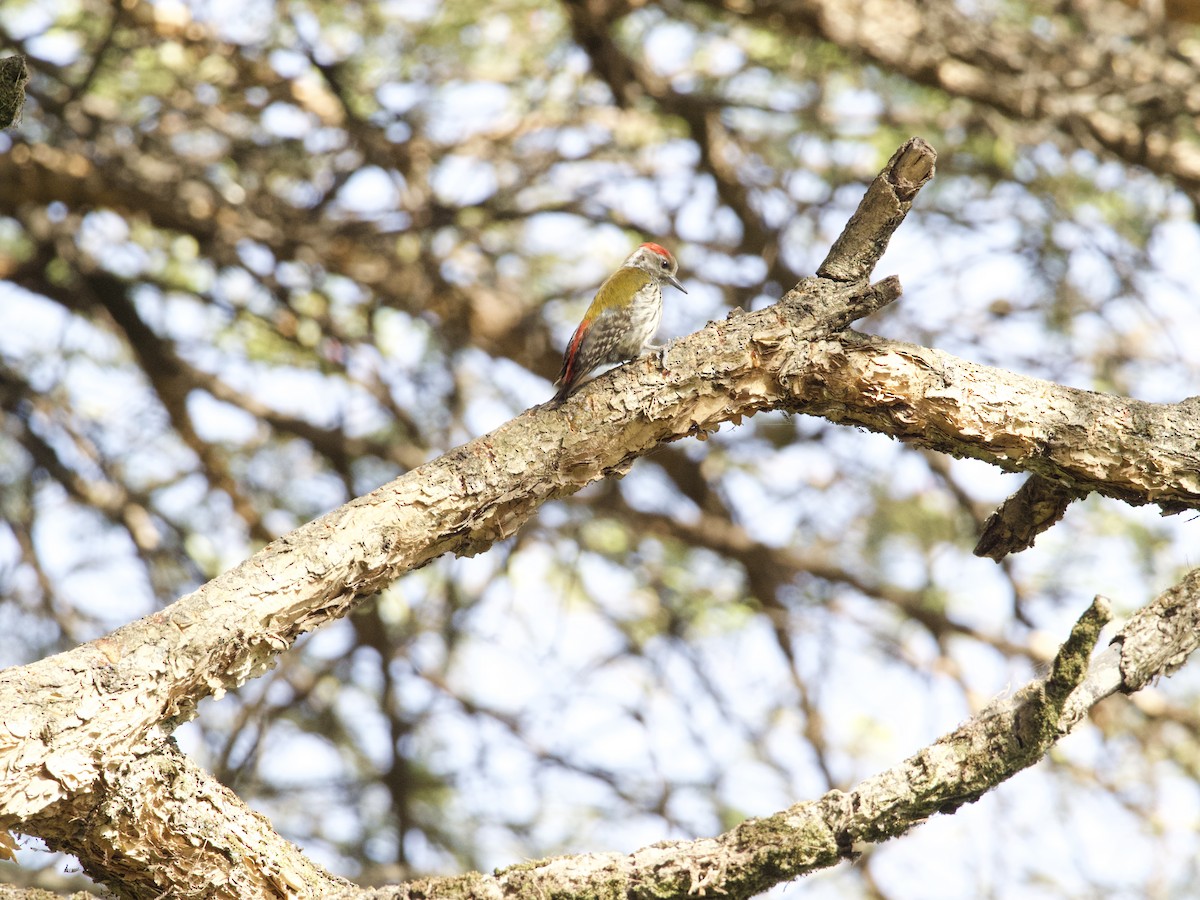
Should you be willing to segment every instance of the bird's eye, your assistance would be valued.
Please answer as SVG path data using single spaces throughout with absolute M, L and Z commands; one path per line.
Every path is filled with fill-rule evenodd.
M 662 268 L 666 269 L 669 268 L 669 261 L 665 258 L 661 260 L 661 264 Z

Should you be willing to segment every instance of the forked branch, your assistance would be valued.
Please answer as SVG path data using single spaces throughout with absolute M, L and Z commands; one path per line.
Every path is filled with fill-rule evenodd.
M 900 296 L 896 279 L 867 283 L 872 268 L 934 166 L 933 148 L 916 138 L 900 148 L 871 188 L 816 278 L 805 279 L 772 307 L 752 313 L 739 312 L 596 380 L 559 408 L 541 406 L 275 541 L 242 564 L 151 616 L 69 652 L 0 673 L 0 826 L 38 835 L 52 847 L 76 853 L 88 872 L 132 897 L 250 898 L 288 896 L 562 896 L 620 882 L 620 896 L 686 896 L 704 891 L 742 896 L 850 854 L 855 842 L 898 834 L 932 812 L 966 802 L 1037 759 L 1060 733 L 1072 686 L 1088 682 L 1086 659 L 1104 610 L 1094 606 L 1048 680 L 1035 683 L 973 727 L 1014 729 L 1004 744 L 978 744 L 970 723 L 927 750 L 921 765 L 939 764 L 937 782 L 919 786 L 894 781 L 905 765 L 861 786 L 858 806 L 834 794 L 706 841 L 654 846 L 629 856 L 587 856 L 516 866 L 494 876 L 467 876 L 374 893 L 353 887 L 316 866 L 234 796 L 175 750 L 165 736 L 196 713 L 197 704 L 263 673 L 302 634 L 338 618 L 407 572 L 447 553 L 476 554 L 520 528 L 542 503 L 629 468 L 637 458 L 670 441 L 706 433 L 761 410 L 784 409 L 860 425 L 954 455 L 967 455 L 1136 503 L 1200 506 L 1200 418 L 1183 409 L 1091 394 L 975 365 L 929 349 L 854 333 L 848 326 Z M 988 778 L 953 770 L 968 753 L 989 754 Z M 1107 690 L 1134 689 L 1125 669 Z M 1191 634 L 1173 646 L 1174 659 L 1190 651 Z M 1195 605 L 1195 584 L 1182 585 L 1182 603 Z M 1139 644 L 1129 636 L 1121 653 Z

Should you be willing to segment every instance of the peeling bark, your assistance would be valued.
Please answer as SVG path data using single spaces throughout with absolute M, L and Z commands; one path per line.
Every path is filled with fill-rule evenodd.
M 17 828 L 77 854 L 88 871 L 131 897 L 428 896 L 686 896 L 710 891 L 742 897 L 852 854 L 856 843 L 898 835 L 934 812 L 954 810 L 1033 762 L 1093 703 L 1117 690 L 1132 690 L 1181 663 L 1197 642 L 1197 574 L 1140 614 L 1091 670 L 1085 662 L 1106 608 L 1099 602 L 1084 616 L 1048 678 L 1035 682 L 916 756 L 845 795 L 836 792 L 708 840 L 656 844 L 630 855 L 598 854 L 518 865 L 491 876 L 472 875 L 373 892 L 350 887 L 306 859 L 231 793 L 180 755 L 166 738 L 208 696 L 217 697 L 268 670 L 298 636 L 344 614 L 400 576 L 445 553 L 471 555 L 516 532 L 542 503 L 629 468 L 637 458 L 671 441 L 704 434 L 761 410 L 784 409 L 869 428 L 925 447 L 1035 474 L 1078 492 L 1094 491 L 1132 503 L 1158 503 L 1168 512 L 1200 504 L 1200 400 L 1165 406 L 1081 391 L 970 363 L 939 351 L 849 331 L 849 326 L 900 296 L 895 278 L 869 285 L 864 280 L 934 163 L 929 145 L 912 140 L 895 155 L 822 267 L 840 278 L 807 278 L 771 308 L 731 316 L 598 379 L 557 408 L 544 404 L 272 543 L 247 561 L 163 610 L 72 651 L 0 673 L 0 827 Z
M 973 553 L 977 556 L 990 558 L 998 562 L 1010 554 L 1032 547 L 1037 535 L 1048 529 L 1061 520 L 1070 504 L 1080 498 L 1080 494 L 1058 483 L 1033 475 L 988 518 Z

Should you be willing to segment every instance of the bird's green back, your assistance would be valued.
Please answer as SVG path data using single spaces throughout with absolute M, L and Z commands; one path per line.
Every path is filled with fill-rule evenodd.
M 619 306 L 630 301 L 635 293 L 652 281 L 650 274 L 639 268 L 628 266 L 617 270 L 601 285 L 585 316 L 585 320 L 591 320 L 606 310 Z

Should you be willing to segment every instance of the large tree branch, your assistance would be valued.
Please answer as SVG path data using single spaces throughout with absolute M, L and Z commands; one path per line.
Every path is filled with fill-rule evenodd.
M 1038 761 L 1051 746 L 1079 722 L 1095 704 L 1117 692 L 1131 693 L 1178 667 L 1200 642 L 1200 570 L 1195 570 L 1133 617 L 1091 666 L 1088 659 L 1100 631 L 1110 616 L 1107 602 L 1098 597 L 1082 615 L 1056 657 L 1049 673 L 1008 696 L 999 698 L 967 722 L 898 765 L 862 782 L 849 792 L 832 791 L 818 800 L 801 803 L 766 819 L 747 821 L 716 838 L 687 842 L 663 842 L 630 854 L 591 854 L 534 862 L 505 869 L 474 884 L 474 896 L 594 896 L 594 885 L 600 881 L 616 896 L 692 897 L 709 891 L 732 898 L 748 898 L 774 885 L 852 856 L 859 844 L 877 842 L 904 833 L 933 814 L 952 812 Z M 444 893 L 427 883 L 420 892 L 366 894 L 372 897 L 463 896 L 456 885 Z
M 773 401 L 756 389 L 739 402 L 727 393 L 743 378 L 756 385 L 784 360 L 777 347 L 776 363 L 763 369 L 753 336 L 790 320 L 801 338 L 825 340 L 895 296 L 894 286 L 871 289 L 813 280 L 804 290 L 790 292 L 783 308 L 747 315 L 712 326 L 676 345 L 666 357 L 672 367 L 677 356 L 723 360 L 713 373 L 724 386 L 714 393 L 697 370 L 664 372 L 655 359 L 645 357 L 576 397 L 562 410 L 540 407 L 268 545 L 255 556 L 162 611 L 70 652 L 0 673 L 0 719 L 15 739 L 37 734 L 40 752 L 28 755 L 23 740 L 8 745 L 0 788 L 0 825 L 37 812 L 99 778 L 104 762 L 75 749 L 79 740 L 117 752 L 133 752 L 168 719 L 170 728 L 192 717 L 199 699 L 234 688 L 269 668 L 275 656 L 303 633 L 341 615 L 403 574 L 445 553 L 474 554 L 515 532 L 545 500 L 565 496 L 602 477 L 628 470 L 634 460 L 666 442 L 716 429 L 721 422 L 765 408 Z M 60 778 L 39 775 L 44 758 L 66 753 Z M 729 341 L 741 349 L 730 355 Z M 785 397 L 774 388 L 775 403 Z
M 1177 669 L 1200 642 L 1200 570 L 1195 570 L 1132 617 L 1104 651 L 1089 663 L 1088 657 L 1109 614 L 1107 603 L 1098 597 L 1083 614 L 1046 675 L 1009 696 L 999 698 L 967 722 L 902 763 L 864 781 L 847 792 L 834 791 L 765 819 L 747 821 L 716 838 L 656 844 L 630 854 L 590 854 L 524 863 L 487 876 L 474 873 L 453 878 L 421 880 L 400 888 L 360 889 L 327 877 L 314 885 L 312 869 L 292 869 L 270 857 L 267 887 L 240 885 L 231 892 L 210 883 L 207 896 L 278 896 L 290 891 L 328 898 L 520 898 L 530 896 L 589 897 L 599 882 L 618 895 L 685 899 L 707 890 L 734 898 L 750 897 L 771 886 L 852 856 L 859 845 L 898 836 L 938 812 L 953 812 L 1034 763 L 1099 702 L 1117 692 L 1131 693 Z M 209 806 L 222 790 L 167 747 L 129 764 L 155 787 L 166 773 Z M 218 854 L 264 850 L 249 835 L 218 816 L 209 835 Z M 176 790 L 158 793 L 165 803 L 158 826 L 169 824 Z M 193 863 L 210 847 L 196 848 Z
M 297 530 L 168 608 L 75 650 L 0 674 L 0 827 L 19 827 L 73 852 L 99 877 L 115 877 L 130 896 L 156 896 L 175 877 L 180 853 L 206 878 L 199 888 L 176 885 L 175 896 L 267 896 L 288 888 L 328 897 L 340 883 L 251 823 L 219 837 L 202 807 L 220 792 L 214 782 L 192 766 L 183 771 L 162 745 L 163 736 L 194 715 L 197 703 L 263 673 L 299 635 L 340 616 L 403 574 L 445 553 L 474 554 L 516 531 L 542 503 L 631 466 L 635 459 L 666 443 L 772 407 L 823 415 L 834 421 L 859 424 L 932 448 L 1029 471 L 1135 503 L 1158 502 L 1172 508 L 1200 503 L 1200 426 L 1190 404 L 1161 406 L 1070 389 L 969 363 L 929 349 L 846 331 L 849 325 L 899 296 L 894 279 L 875 284 L 808 278 L 768 310 L 735 314 L 587 386 L 560 409 L 544 405 Z M 898 151 L 855 218 L 893 229 L 907 208 L 892 188 L 906 183 L 894 165 L 925 153 L 916 141 Z M 863 228 L 862 240 L 833 253 L 824 267 L 841 263 L 865 277 L 887 238 Z M 804 871 L 759 847 L 752 855 L 777 880 Z M 719 883 L 721 869 L 699 863 L 685 889 Z M 839 858 L 850 846 L 836 839 L 832 847 L 810 853 L 811 860 Z M 790 812 L 767 826 L 767 831 L 792 841 Z M 145 770 L 178 772 L 163 786 L 135 774 Z M 748 825 L 736 833 L 736 843 L 768 832 Z M 827 797 L 819 815 L 845 812 Z M 118 852 L 140 864 L 113 869 Z M 136 807 L 149 801 L 160 811 L 149 818 Z M 504 885 L 521 885 L 520 870 L 510 870 Z M 220 795 L 237 813 L 244 808 L 232 795 Z M 863 835 L 899 833 L 861 827 Z
M 832 341 L 810 345 L 777 371 L 792 399 L 784 407 L 847 424 L 860 425 L 933 450 L 984 460 L 1004 469 L 1034 473 L 1080 491 L 1093 491 L 1135 505 L 1156 503 L 1167 513 L 1200 506 L 1200 396 L 1172 404 L 1156 404 L 1068 387 L 973 363 L 939 351 L 869 335 L 847 333 Z M 773 348 L 780 333 L 759 332 L 754 339 Z

